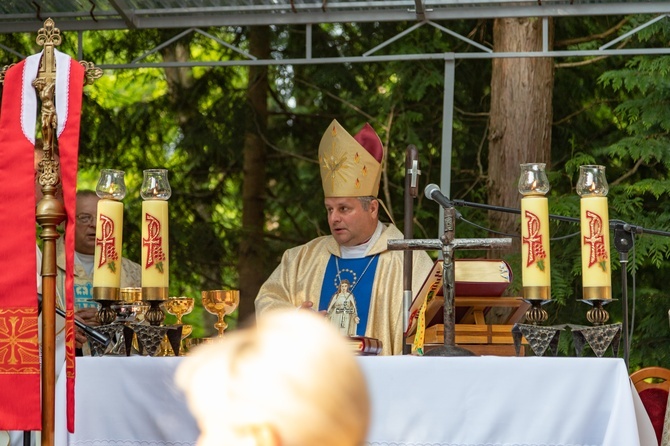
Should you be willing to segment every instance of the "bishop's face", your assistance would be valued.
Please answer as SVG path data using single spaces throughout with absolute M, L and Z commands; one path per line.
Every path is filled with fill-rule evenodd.
M 376 200 L 372 200 L 368 206 L 368 209 L 364 209 L 360 200 L 355 197 L 331 197 L 325 199 L 325 205 L 328 215 L 328 221 L 332 235 L 338 243 L 342 246 L 352 247 L 364 243 L 370 239 L 376 229 L 378 221 L 378 211 L 379 205 Z

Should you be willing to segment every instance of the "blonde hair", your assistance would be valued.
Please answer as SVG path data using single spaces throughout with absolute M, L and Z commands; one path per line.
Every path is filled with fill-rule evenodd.
M 354 355 L 344 338 L 320 316 L 308 311 L 275 311 L 259 319 L 256 328 L 238 330 L 225 335 L 220 341 L 200 347 L 179 366 L 176 375 L 177 384 L 185 391 L 190 408 L 201 428 L 200 446 L 224 444 L 228 446 L 280 444 L 284 446 L 358 446 L 364 442 L 369 424 L 369 402 L 365 380 Z

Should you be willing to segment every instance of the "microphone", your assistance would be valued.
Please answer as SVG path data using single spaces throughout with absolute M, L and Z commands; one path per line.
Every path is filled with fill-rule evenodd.
M 453 207 L 453 202 L 441 192 L 439 187 L 435 184 L 431 183 L 432 184 L 427 185 L 424 191 L 425 197 L 432 200 L 444 207 Z
M 90 339 L 100 344 L 105 347 L 109 345 L 111 341 L 110 337 L 86 325 L 80 321 L 74 318 L 74 324 L 79 328 L 86 332 Z M 57 314 L 65 318 L 66 316 L 66 312 L 56 307 L 55 310 Z

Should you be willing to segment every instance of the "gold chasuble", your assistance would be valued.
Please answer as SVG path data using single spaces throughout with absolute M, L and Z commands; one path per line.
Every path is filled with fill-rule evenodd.
M 287 250 L 284 254 L 280 264 L 261 288 L 255 303 L 258 316 L 273 309 L 299 306 L 306 301 L 314 302 L 314 308 L 319 308 L 321 292 L 326 268 L 331 255 L 341 256 L 340 247 L 331 235 L 315 239 L 303 245 Z M 382 355 L 402 354 L 403 330 L 402 302 L 403 288 L 403 251 L 387 251 L 387 242 L 391 239 L 402 239 L 403 235 L 395 226 L 390 225 L 385 227 L 380 237 L 370 248 L 366 255 L 370 256 L 380 254 L 373 282 L 369 316 L 364 335 L 378 339 L 383 343 Z M 413 256 L 413 290 L 418 290 L 431 270 L 434 263 L 424 251 L 414 251 Z

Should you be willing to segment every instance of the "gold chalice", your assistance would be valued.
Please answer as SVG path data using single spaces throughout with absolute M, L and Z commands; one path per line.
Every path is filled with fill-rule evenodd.
M 202 303 L 204 307 L 209 313 L 214 314 L 218 317 L 218 321 L 214 325 L 218 332 L 218 337 L 222 336 L 228 324 L 224 320 L 225 315 L 231 314 L 237 307 L 239 303 L 239 290 L 208 290 L 206 291 L 202 291 Z
M 165 308 L 167 312 L 177 317 L 176 325 L 183 325 L 181 338 L 183 339 L 189 336 L 192 331 L 192 326 L 187 324 L 182 324 L 182 317 L 187 314 L 191 313 L 194 307 L 194 299 L 187 297 L 169 297 L 169 299 L 164 302 Z

